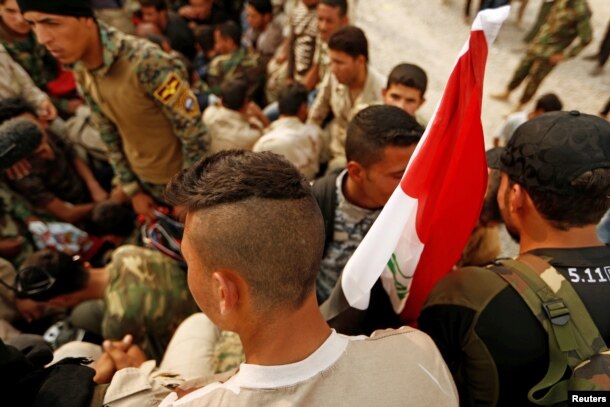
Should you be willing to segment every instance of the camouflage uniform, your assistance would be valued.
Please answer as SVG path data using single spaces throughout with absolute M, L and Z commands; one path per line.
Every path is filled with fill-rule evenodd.
M 98 21 L 100 35 L 103 46 L 103 66 L 90 72 L 80 61 L 74 67 L 80 89 L 91 109 L 93 122 L 99 129 L 101 138 L 108 148 L 110 161 L 123 189 L 131 197 L 142 188 L 161 202 L 163 187 L 176 172 L 198 160 L 207 149 L 208 137 L 201 120 L 198 104 L 188 85 L 187 74 L 181 62 L 160 50 L 157 46 L 145 40 L 126 35 Z
M 549 61 L 552 55 L 563 54 L 565 58 L 575 57 L 592 39 L 592 29 L 590 24 L 591 12 L 586 0 L 557 0 L 552 7 L 548 19 L 530 45 L 508 86 L 509 91 L 516 89 L 525 79 L 530 77 L 519 103 L 524 104 L 531 100 L 543 80 L 556 66 Z M 580 43 L 565 51 L 578 36 L 580 39 Z
M 20 253 L 15 257 L 10 260 L 15 267 L 18 267 L 35 249 L 26 225 L 26 220 L 32 216 L 31 209 L 24 199 L 8 188 L 4 183 L 0 182 L 0 239 L 12 239 L 20 236 L 24 238 Z
M 220 86 L 226 81 L 238 79 L 246 81 L 249 87 L 249 94 L 251 95 L 259 89 L 264 83 L 264 67 L 261 62 L 259 54 L 254 52 L 250 52 L 244 48 L 240 48 L 230 54 L 220 55 L 213 59 L 210 63 L 207 80 L 209 86 L 212 93 L 219 95 L 220 91 Z
M 13 60 L 4 47 L 0 43 L 0 99 L 15 97 L 21 97 L 33 106 L 36 107 L 47 99 L 47 95 L 38 88 L 24 69 L 17 63 Z
M 1 23 L 0 26 L 0 42 L 14 61 L 21 65 L 29 75 L 37 87 L 43 90 L 47 91 L 47 84 L 57 78 L 59 71 L 59 63 L 49 52 L 45 47 L 37 42 L 34 34 L 31 31 L 25 39 L 18 39 L 11 34 Z M 62 111 L 67 111 L 68 99 L 60 98 L 52 98 L 52 102 Z
M 198 311 L 197 307 L 187 287 L 186 272 L 175 262 L 159 252 L 134 246 L 123 246 L 114 252 L 112 262 L 107 266 L 109 271 L 109 282 L 104 295 L 105 311 L 102 323 L 102 335 L 108 339 L 120 339 L 126 334 L 133 335 L 135 343 L 141 346 L 146 356 L 160 360 L 175 330 L 185 318 Z

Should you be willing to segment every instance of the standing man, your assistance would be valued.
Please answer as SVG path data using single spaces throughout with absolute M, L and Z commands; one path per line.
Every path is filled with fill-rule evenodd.
M 554 112 L 544 114 L 520 126 L 501 153 L 490 160 L 489 165 L 501 171 L 501 180 L 497 198 L 501 214 L 508 230 L 520 243 L 517 264 L 535 271 L 564 302 L 570 304 L 566 286 L 571 286 L 584 305 L 606 344 L 610 342 L 609 283 L 606 272 L 610 266 L 610 250 L 596 236 L 596 226 L 610 205 L 608 194 L 610 190 L 610 124 L 600 118 L 576 112 Z M 543 320 L 530 309 L 517 290 L 503 278 L 512 270 L 502 262 L 485 267 L 468 267 L 452 271 L 435 286 L 423 308 L 418 325 L 435 340 L 456 380 L 462 405 L 533 406 L 527 392 L 539 383 L 551 369 L 548 361 L 561 362 L 549 348 L 549 338 L 543 326 L 550 322 L 544 315 Z M 572 311 L 571 317 L 576 324 L 583 321 L 582 315 Z M 545 392 L 536 392 L 538 398 Z
M 508 101 L 510 95 L 524 80 L 528 79 L 527 85 L 515 111 L 520 111 L 524 105 L 532 99 L 543 80 L 557 65 L 568 58 L 575 57 L 592 39 L 592 29 L 590 24 L 591 12 L 586 0 L 557 0 L 551 10 L 547 21 L 533 40 L 504 93 L 491 96 L 496 99 L 502 101 Z M 577 37 L 581 40 L 578 44 L 568 49 Z
M 20 0 L 19 5 L 26 20 L 30 23 L 39 41 L 63 64 L 73 64 L 80 88 L 92 110 L 92 116 L 109 151 L 109 158 L 121 186 L 137 213 L 152 219 L 154 206 L 163 202 L 162 197 L 164 186 L 176 172 L 192 163 L 206 151 L 208 141 L 196 99 L 189 88 L 186 71 L 181 63 L 163 52 L 150 42 L 123 34 L 95 19 L 90 3 L 82 0 L 45 1 L 41 0 Z

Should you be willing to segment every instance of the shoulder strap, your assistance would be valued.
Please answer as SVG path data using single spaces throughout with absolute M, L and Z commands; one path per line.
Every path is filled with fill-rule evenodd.
M 334 217 L 337 204 L 336 181 L 338 173 L 333 173 L 315 181 L 312 187 L 312 192 L 321 210 L 325 226 L 325 251 L 330 242 L 333 240 L 334 228 Z
M 549 367 L 544 378 L 528 392 L 528 398 L 533 402 L 540 405 L 549 405 L 564 400 L 567 394 L 568 380 L 561 380 L 567 368 L 573 368 L 582 361 L 606 349 L 605 343 L 580 298 L 571 285 L 559 272 L 543 258 L 530 254 L 524 254 L 516 260 L 506 259 L 498 261 L 501 266 L 492 268 L 497 274 L 508 282 L 516 290 L 539 320 L 548 334 L 549 342 Z M 540 398 L 535 397 L 537 391 L 547 390 Z

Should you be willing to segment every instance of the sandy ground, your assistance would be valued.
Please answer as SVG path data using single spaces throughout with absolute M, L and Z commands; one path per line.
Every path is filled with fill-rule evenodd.
M 442 0 L 353 0 L 353 11 L 356 24 L 365 30 L 368 36 L 372 66 L 386 76 L 394 65 L 403 62 L 417 63 L 426 70 L 429 78 L 427 101 L 420 111 L 426 119 L 430 117 L 439 99 L 459 51 L 468 37 L 470 27 L 462 17 L 463 0 L 451 0 L 444 6 Z M 564 105 L 565 111 L 574 109 L 593 114 L 598 113 L 610 95 L 610 61 L 601 77 L 593 77 L 589 75 L 594 65 L 592 61 L 587 61 L 582 58 L 598 51 L 600 38 L 604 35 L 610 16 L 610 0 L 588 0 L 593 13 L 594 40 L 579 56 L 559 65 L 547 78 L 538 91 L 537 95 L 552 91 L 558 94 Z M 490 53 L 486 72 L 482 118 L 487 146 L 491 145 L 493 134 L 513 108 L 521 94 L 522 87 L 511 95 L 511 105 L 492 100 L 488 95 L 504 90 L 524 52 L 522 38 L 534 22 L 542 0 L 530 0 L 523 21 L 523 29 L 515 24 L 518 1 L 511 11 L 511 16 L 504 25 Z

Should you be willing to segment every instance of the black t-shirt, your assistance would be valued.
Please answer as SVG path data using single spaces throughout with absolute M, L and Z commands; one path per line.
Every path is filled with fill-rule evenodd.
M 480 385 L 481 372 L 488 371 L 488 382 L 483 386 L 499 386 L 498 406 L 523 406 L 534 405 L 527 400 L 527 392 L 544 377 L 548 368 L 548 337 L 543 327 L 520 296 L 510 285 L 503 289 L 479 312 L 468 305 L 468 301 L 435 301 L 435 305 L 425 308 L 419 319 L 419 327 L 435 340 L 456 380 L 462 406 L 483 405 L 477 396 L 479 390 L 473 384 L 471 378 L 477 375 Z M 610 343 L 610 258 L 610 247 L 591 247 L 572 249 L 538 249 L 530 253 L 550 258 L 550 262 L 573 286 L 585 305 L 606 343 Z M 466 344 L 467 334 L 473 323 L 476 340 L 480 339 L 486 352 L 476 354 L 486 354 L 477 360 L 463 350 L 473 344 Z M 469 298 L 474 290 L 485 290 L 485 287 L 477 286 L 476 281 L 464 280 L 448 298 Z

